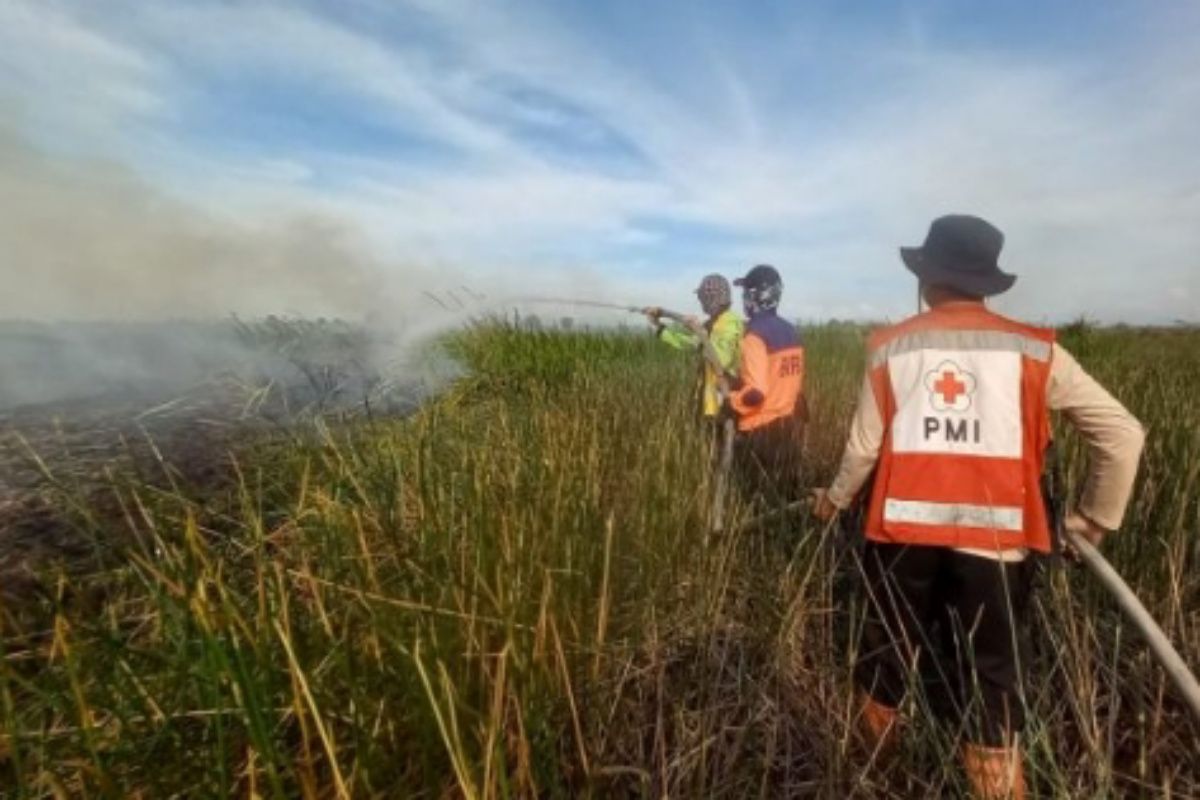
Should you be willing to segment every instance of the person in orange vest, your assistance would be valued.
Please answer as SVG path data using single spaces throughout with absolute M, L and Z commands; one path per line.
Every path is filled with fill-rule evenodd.
M 983 299 L 1007 291 L 1017 279 L 998 267 L 1003 233 L 978 216 L 952 215 L 934 220 L 922 247 L 900 249 L 903 261 L 916 276 L 929 310 L 872 334 L 868 346 L 868 369 L 840 468 L 828 490 L 814 492 L 814 513 L 825 521 L 849 506 L 874 472 L 866 513 L 863 565 L 867 612 L 854 675 L 861 694 L 861 721 L 873 746 L 886 747 L 896 735 L 901 707 L 915 674 L 927 691 L 931 709 L 963 733 L 962 764 L 975 798 L 1023 798 L 1026 790 L 1018 739 L 1025 717 L 1022 667 L 1028 662 L 1029 554 L 1052 551 L 1052 525 L 1039 484 L 1051 435 L 1049 411 L 1060 410 L 1089 446 L 1089 470 L 1082 498 L 1063 524 L 1097 544 L 1120 525 L 1131 493 L 1144 440 L 1142 425 L 1056 342 L 1053 331 L 1010 320 L 987 309 Z
M 728 405 L 736 416 L 738 435 L 734 449 L 735 471 L 741 483 L 751 492 L 765 494 L 769 503 L 791 500 L 800 485 L 799 471 L 803 428 L 803 391 L 806 353 L 798 329 L 777 314 L 784 284 L 775 267 L 766 264 L 756 266 L 733 283 L 742 289 L 746 327 L 741 346 L 740 368 Z

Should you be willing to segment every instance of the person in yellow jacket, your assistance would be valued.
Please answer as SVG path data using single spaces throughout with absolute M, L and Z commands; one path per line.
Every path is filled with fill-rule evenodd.
M 704 277 L 695 293 L 706 318 L 703 325 L 722 368 L 728 374 L 737 374 L 740 362 L 740 349 L 744 328 L 743 320 L 731 310 L 732 294 L 729 281 L 719 274 L 711 274 Z M 686 326 L 675 322 L 664 322 L 659 308 L 647 308 L 645 313 L 655 327 L 656 336 L 666 344 L 676 349 L 699 352 L 702 344 L 701 336 Z M 715 421 L 723 408 L 719 388 L 719 377 L 707 360 L 701 357 L 702 367 L 701 412 L 706 419 Z
M 1145 434 L 1137 420 L 1080 367 L 1049 330 L 1010 320 L 987 309 L 983 299 L 1006 291 L 1017 279 L 998 267 L 1003 233 L 978 216 L 952 215 L 935 220 L 922 247 L 901 249 L 902 259 L 918 279 L 928 311 L 876 332 L 868 345 L 867 372 L 839 472 L 828 490 L 814 496 L 815 516 L 828 520 L 851 503 L 874 475 L 868 500 L 862 563 L 867 601 L 855 676 L 861 695 L 861 721 L 871 741 L 880 748 L 896 737 L 905 698 L 914 685 L 924 683 L 933 710 L 963 736 L 962 762 L 974 797 L 989 800 L 1027 796 L 1019 746 L 1025 711 L 1024 673 L 1029 651 L 1029 554 L 1051 551 L 1053 531 L 1039 484 L 1050 433 L 1050 411 L 1060 410 L 1089 446 L 1089 470 L 1082 499 L 1063 525 L 1096 544 L 1121 523 L 1134 483 Z

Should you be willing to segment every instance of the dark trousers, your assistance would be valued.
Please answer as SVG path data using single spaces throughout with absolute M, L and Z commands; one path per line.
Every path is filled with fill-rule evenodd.
M 855 671 L 857 683 L 879 703 L 896 708 L 911 688 L 918 686 L 934 714 L 957 728 L 967 742 L 988 746 L 1005 746 L 1024 724 L 1022 671 L 1029 658 L 1028 615 L 1032 568 L 1030 562 L 1010 563 L 959 553 L 949 548 L 868 542 L 863 555 L 867 610 Z
M 734 445 L 733 470 L 737 484 L 749 503 L 756 496 L 762 498 L 771 508 L 803 498 L 804 492 L 801 482 L 801 461 L 803 441 L 803 425 L 796 417 L 785 417 L 750 431 L 737 434 Z

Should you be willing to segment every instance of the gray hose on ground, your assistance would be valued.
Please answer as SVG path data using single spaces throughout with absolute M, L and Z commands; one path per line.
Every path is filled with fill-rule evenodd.
M 1067 542 L 1117 602 L 1129 620 L 1144 638 L 1152 653 L 1180 692 L 1196 717 L 1200 721 L 1200 684 L 1170 641 L 1128 585 L 1093 545 L 1083 537 L 1071 532 L 1064 532 Z
M 1163 668 L 1198 720 L 1200 720 L 1200 684 L 1169 639 L 1128 585 L 1103 556 L 1090 542 L 1075 533 L 1063 531 L 1068 544 L 1112 596 L 1130 621 L 1146 641 L 1154 657 Z M 741 531 L 749 530 L 802 508 L 805 501 L 797 501 L 749 520 L 743 524 Z

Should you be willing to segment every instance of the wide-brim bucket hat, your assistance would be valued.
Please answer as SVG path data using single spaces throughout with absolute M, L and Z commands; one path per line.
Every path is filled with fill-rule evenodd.
M 900 247 L 900 255 L 907 267 L 924 283 L 949 287 L 972 296 L 985 297 L 1001 294 L 1013 286 L 1017 277 L 1000 269 L 998 259 L 1004 243 L 1004 234 L 990 223 L 976 216 L 955 214 L 934 219 L 922 247 Z

